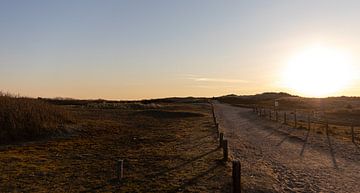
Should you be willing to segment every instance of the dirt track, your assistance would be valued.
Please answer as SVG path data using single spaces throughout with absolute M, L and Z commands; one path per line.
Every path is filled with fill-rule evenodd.
M 243 185 L 246 192 L 360 192 L 360 150 L 359 145 L 322 134 L 319 134 L 311 130 L 304 129 L 297 129 L 256 116 L 251 109 L 241 108 L 215 102 L 214 106 L 217 118 L 220 124 L 220 128 L 229 142 L 232 156 L 236 159 L 241 160 L 242 170 Z

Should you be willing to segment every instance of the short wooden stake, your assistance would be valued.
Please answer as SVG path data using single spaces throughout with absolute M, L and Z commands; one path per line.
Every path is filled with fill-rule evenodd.
M 228 161 L 228 141 L 227 140 L 223 140 L 223 159 L 224 161 Z
M 354 131 L 354 127 L 355 126 L 351 125 L 351 130 L 352 138 L 352 142 L 355 143 L 355 136 Z
M 240 161 L 236 160 L 235 159 L 232 163 L 232 173 L 233 189 L 233 193 L 241 193 L 241 165 Z
M 287 116 L 285 111 L 284 114 L 284 124 L 287 124 Z
M 117 177 L 118 181 L 121 181 L 123 177 L 123 160 L 117 160 L 116 169 Z
M 329 133 L 328 129 L 329 131 L 329 125 L 327 120 L 326 123 L 326 135 L 330 134 Z
M 273 111 L 269 110 L 269 120 L 273 119 L 272 118 L 272 112 Z
M 223 140 L 224 134 L 222 133 L 220 133 L 219 140 L 219 147 L 222 147 L 223 145 Z

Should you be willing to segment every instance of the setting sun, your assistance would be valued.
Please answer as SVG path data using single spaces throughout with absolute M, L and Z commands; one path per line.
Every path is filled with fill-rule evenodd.
M 309 96 L 320 97 L 331 95 L 346 88 L 353 78 L 352 65 L 352 61 L 350 55 L 344 51 L 334 48 L 316 45 L 308 48 L 299 53 L 294 55 L 288 62 L 283 73 L 283 82 L 286 87 L 300 94 Z

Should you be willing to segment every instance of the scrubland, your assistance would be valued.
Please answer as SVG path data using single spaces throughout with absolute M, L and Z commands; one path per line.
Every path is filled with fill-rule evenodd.
M 57 100 L 14 98 L 3 96 L 2 101 L 9 100 L 2 105 L 14 112 L 22 111 L 19 117 L 11 119 L 19 125 L 9 128 L 23 128 L 33 136 L 37 136 L 32 131 L 46 133 L 62 125 L 67 128 L 67 134 L 50 137 L 43 136 L 40 140 L 32 138 L 15 144 L 9 143 L 0 146 L 0 192 L 149 192 L 230 192 L 231 174 L 229 165 L 222 162 L 222 150 L 218 148 L 218 143 L 210 106 L 206 100 L 189 99 L 157 100 L 152 101 L 122 102 Z M 124 160 L 124 177 L 120 182 L 116 178 L 116 161 L 120 159 Z M 31 127 L 20 125 L 32 117 L 36 119 Z M 27 120 L 19 119 L 24 115 L 30 116 Z

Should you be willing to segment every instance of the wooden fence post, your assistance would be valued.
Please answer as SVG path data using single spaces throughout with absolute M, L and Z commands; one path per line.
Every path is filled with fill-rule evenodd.
M 329 127 L 328 120 L 326 120 L 326 134 L 327 136 L 329 134 L 328 129 L 329 131 Z
M 220 133 L 219 142 L 219 147 L 222 147 L 223 145 L 223 140 L 224 134 L 222 133 Z
M 213 119 L 215 124 L 217 124 L 217 122 L 216 117 L 214 112 L 213 115 Z
M 355 138 L 354 131 L 354 127 L 355 126 L 351 125 L 351 130 L 352 138 L 352 142 L 355 143 Z
M 241 165 L 240 161 L 236 160 L 235 159 L 232 163 L 232 173 L 233 189 L 233 193 L 241 193 Z
M 228 141 L 227 140 L 223 140 L 223 159 L 224 161 L 228 161 Z
M 117 180 L 120 181 L 122 180 L 123 176 L 123 160 L 117 160 L 116 167 Z
M 269 120 L 273 119 L 272 118 L 272 112 L 270 108 L 269 110 Z

